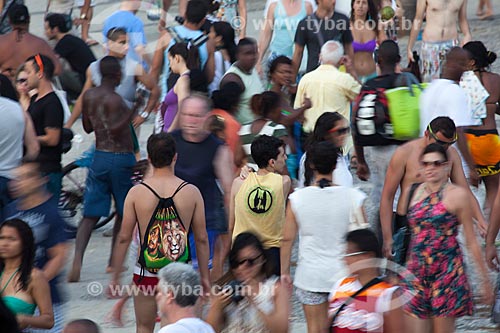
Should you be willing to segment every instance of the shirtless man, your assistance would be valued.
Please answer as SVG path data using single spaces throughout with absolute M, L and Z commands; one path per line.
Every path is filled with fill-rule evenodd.
M 408 44 L 407 51 L 408 60 L 414 61 L 413 54 L 413 47 L 420 30 L 425 15 L 426 23 L 423 33 L 421 54 L 422 64 L 421 63 L 422 81 L 427 82 L 439 78 L 441 70 L 441 66 L 445 56 L 452 47 L 459 45 L 457 24 L 464 35 L 460 45 L 463 45 L 471 40 L 471 35 L 468 24 L 466 11 L 467 5 L 467 0 L 451 0 L 447 1 L 437 0 L 417 0 L 416 14 L 413 23 Z
M 54 75 L 58 75 L 61 71 L 61 66 L 59 61 L 53 50 L 46 41 L 30 33 L 29 32 L 30 16 L 26 6 L 17 4 L 12 6 L 8 13 L 10 24 L 14 30 L 4 35 L 0 35 L 0 61 L 0 71 L 7 76 L 13 81 L 15 76 L 16 70 L 23 64 L 25 59 L 39 53 L 47 55 L 52 61 L 55 67 Z
M 122 266 L 137 223 L 140 231 L 140 238 L 142 243 L 152 215 L 159 201 L 151 190 L 144 186 L 137 185 L 132 188 L 127 196 L 125 204 L 122 229 L 120 231 L 114 252 L 113 263 L 114 274 L 109 286 L 113 287 L 120 284 L 120 270 Z M 200 192 L 196 186 L 189 184 L 180 189 L 174 196 L 174 203 L 180 219 L 188 232 L 191 227 L 194 236 L 199 269 L 203 288 L 208 292 L 209 284 L 209 271 L 208 267 L 209 249 L 208 237 L 205 225 L 205 219 L 204 202 Z M 160 133 L 152 135 L 148 140 L 147 147 L 149 161 L 152 166 L 152 175 L 143 182 L 150 187 L 162 198 L 170 197 L 185 181 L 175 176 L 174 169 L 177 160 L 176 143 L 170 134 Z M 142 291 L 134 296 L 137 333 L 153 333 L 157 311 L 154 294 L 149 288 L 156 286 L 158 282 L 157 274 L 153 274 L 146 270 L 142 271 L 145 276 L 141 276 L 141 267 L 138 263 L 134 269 L 134 284 Z
M 96 142 L 96 150 L 93 162 L 89 170 L 84 197 L 84 206 L 83 219 L 79 226 L 76 237 L 75 252 L 72 269 L 68 277 L 69 282 L 78 282 L 84 254 L 94 226 L 101 217 L 109 214 L 112 194 L 114 198 L 118 217 L 114 224 L 110 262 L 113 254 L 113 249 L 116 237 L 120 229 L 125 198 L 132 185 L 131 179 L 132 169 L 136 162 L 133 152 L 133 142 L 129 125 L 135 110 L 130 110 L 126 105 L 123 98 L 114 91 L 121 81 L 121 67 L 119 62 L 115 57 L 107 56 L 100 61 L 100 70 L 102 77 L 101 86 L 90 89 L 83 95 L 83 112 L 82 121 L 84 130 L 88 133 L 95 132 Z
M 445 146 L 447 149 L 451 166 L 450 178 L 452 182 L 466 189 L 469 193 L 473 208 L 473 216 L 478 222 L 481 233 L 486 232 L 486 224 L 482 215 L 478 201 L 471 192 L 463 171 L 460 157 L 456 149 L 450 146 L 457 140 L 456 127 L 451 119 L 447 117 L 437 117 L 431 121 L 425 132 L 424 137 L 413 140 L 398 147 L 393 155 L 389 164 L 381 197 L 380 208 L 380 216 L 383 238 L 383 245 L 384 255 L 389 258 L 391 257 L 393 239 L 392 241 L 393 231 L 392 225 L 393 217 L 393 203 L 396 192 L 399 186 L 401 190 L 401 195 L 397 205 L 396 216 L 396 225 L 401 226 L 405 223 L 409 191 L 412 184 L 416 183 L 423 182 L 423 176 L 419 161 L 420 154 L 429 143 L 437 143 Z

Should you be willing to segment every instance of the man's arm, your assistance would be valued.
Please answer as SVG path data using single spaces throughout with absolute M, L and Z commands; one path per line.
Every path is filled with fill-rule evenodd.
M 487 229 L 487 225 L 485 220 L 479 203 L 474 195 L 470 189 L 469 185 L 463 171 L 462 163 L 459 155 L 455 148 L 451 147 L 447 149 L 449 158 L 452 162 L 452 167 L 450 175 L 450 178 L 453 183 L 463 188 L 468 192 L 471 202 L 472 216 L 476 221 L 481 234 L 484 235 Z
M 24 111 L 25 124 L 24 139 L 25 152 L 24 157 L 25 160 L 35 160 L 39 153 L 40 149 L 40 144 L 39 144 L 31 117 Z
M 155 111 L 159 101 L 160 95 L 160 91 L 158 86 L 152 75 L 148 74 L 143 71 L 142 66 L 138 65 L 137 71 L 140 71 L 140 75 L 136 76 L 137 81 L 143 84 L 150 92 L 149 98 L 144 111 L 149 114 L 154 111 Z M 134 126 L 137 126 L 143 123 L 146 119 L 140 116 L 136 116 L 134 120 Z
M 219 85 L 219 87 L 221 87 L 230 82 L 234 82 L 238 84 L 243 90 L 244 92 L 245 87 L 243 83 L 243 82 L 239 76 L 233 73 L 228 73 L 230 74 L 226 74 L 222 79 Z
M 94 129 L 93 128 L 92 123 L 88 114 L 90 112 L 91 112 L 88 107 L 87 94 L 85 94 L 82 99 L 82 108 L 81 106 L 82 114 L 82 122 L 83 128 L 87 134 L 88 134 L 92 133 Z
M 240 177 L 236 177 L 232 183 L 231 194 L 229 209 L 229 213 L 228 230 L 228 234 L 231 238 L 233 233 L 235 224 L 235 197 L 244 181 Z
M 469 168 L 469 181 L 471 185 L 477 187 L 479 183 L 479 177 L 477 173 L 475 163 L 471 155 L 466 138 L 463 127 L 457 127 L 456 130 L 458 137 L 457 144 L 462 156 L 467 164 Z
M 247 11 L 246 0 L 238 0 L 238 14 L 241 20 L 239 37 L 240 39 L 245 38 L 246 34 L 247 22 Z
M 298 71 L 299 71 L 302 60 L 304 48 L 302 45 L 295 43 L 295 47 L 292 58 L 292 82 L 295 83 L 297 79 Z
M 497 254 L 497 249 L 495 244 L 496 240 L 500 227 L 500 189 L 496 196 L 491 212 L 489 224 L 487 233 L 486 238 L 486 252 L 485 250 L 486 261 L 489 268 L 494 270 L 499 271 L 500 267 L 500 261 Z
M 410 33 L 407 49 L 407 53 L 408 61 L 414 61 L 413 54 L 413 48 L 416 40 L 421 28 L 427 5 L 427 0 L 417 0 L 416 11 L 415 17 L 413 23 Z
M 204 73 L 207 80 L 210 84 L 213 80 L 215 75 L 215 59 L 214 55 L 216 47 L 216 45 L 215 38 L 210 38 L 210 36 L 206 43 L 207 53 L 207 60 L 204 67 Z
M 43 268 L 44 275 L 49 281 L 56 277 L 63 269 L 65 265 L 67 254 L 69 250 L 69 246 L 66 242 L 62 242 L 48 249 L 47 252 L 49 259 Z
M 467 18 L 467 0 L 464 0 L 458 14 L 459 24 L 460 29 L 463 35 L 464 35 L 461 43 L 461 47 L 462 46 L 473 39 L 472 38 Z
M 65 123 L 65 128 L 71 128 L 75 122 L 82 113 L 82 98 L 86 91 L 93 87 L 94 87 L 94 85 L 92 81 L 92 77 L 90 67 L 86 69 L 86 80 L 81 93 L 79 97 L 78 97 L 76 101 L 70 117 L 66 124 Z
M 407 154 L 405 154 L 403 149 L 400 147 L 394 153 L 389 164 L 386 175 L 380 201 L 380 218 L 383 237 L 383 244 L 384 256 L 389 258 L 391 257 L 393 240 L 392 239 L 393 232 L 392 228 L 393 214 L 393 204 L 395 195 L 398 188 L 405 175 L 405 165 L 407 158 Z M 406 189 L 401 189 L 402 193 Z M 400 201 L 403 196 L 401 194 Z
M 228 146 L 220 146 L 216 154 L 214 161 L 214 167 L 216 176 L 220 183 L 224 192 L 224 206 L 229 208 L 230 200 L 230 196 L 233 179 L 232 177 L 233 173 L 233 163 L 231 155 Z
M 195 241 L 196 251 L 198 262 L 198 266 L 201 278 L 203 288 L 205 293 L 209 292 L 210 284 L 210 274 L 208 266 L 209 260 L 209 243 L 206 228 L 204 204 L 201 194 L 197 188 L 193 186 L 196 191 L 196 195 L 194 196 L 195 202 L 195 209 L 191 225 Z
M 283 175 L 283 193 L 285 201 L 287 199 L 291 189 L 291 178 L 287 175 Z
M 135 199 L 138 188 L 132 188 L 127 195 L 125 200 L 123 213 L 122 224 L 114 248 L 112 261 L 113 272 L 110 284 L 117 285 L 120 281 L 120 275 L 123 264 L 126 257 L 128 248 L 132 239 L 135 226 L 137 222 L 137 217 L 135 209 Z

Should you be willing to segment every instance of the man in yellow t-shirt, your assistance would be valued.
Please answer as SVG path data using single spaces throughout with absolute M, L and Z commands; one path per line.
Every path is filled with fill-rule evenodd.
M 237 178 L 233 181 L 229 217 L 229 233 L 233 239 L 239 234 L 245 232 L 252 232 L 260 238 L 266 251 L 267 260 L 271 262 L 274 274 L 279 275 L 280 269 L 280 246 L 285 216 L 286 199 L 291 187 L 291 181 L 289 176 L 279 175 L 286 167 L 285 143 L 280 139 L 262 134 L 251 143 L 251 155 L 258 167 L 258 171 L 250 173 L 246 179 Z

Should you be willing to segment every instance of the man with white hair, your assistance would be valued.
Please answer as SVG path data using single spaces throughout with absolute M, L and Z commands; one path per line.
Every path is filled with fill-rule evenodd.
M 349 57 L 344 54 L 344 49 L 342 44 L 336 41 L 328 41 L 322 46 L 320 54 L 320 66 L 315 70 L 306 74 L 299 82 L 295 103 L 296 108 L 301 106 L 306 97 L 310 98 L 313 107 L 305 111 L 305 121 L 303 125 L 303 130 L 306 136 L 312 132 L 318 118 L 325 112 L 338 112 L 349 121 L 350 119 L 350 102 L 354 100 L 360 91 L 361 85 L 351 74 L 341 72 L 337 69 L 340 65 L 344 65 L 348 72 L 352 72 L 352 63 Z
M 156 299 L 162 322 L 172 323 L 163 327 L 158 333 L 187 333 L 191 332 L 204 333 L 215 333 L 211 326 L 196 316 L 196 305 L 202 291 L 199 274 L 195 271 L 191 265 L 180 263 L 171 263 L 160 270 L 158 274 L 160 279 Z

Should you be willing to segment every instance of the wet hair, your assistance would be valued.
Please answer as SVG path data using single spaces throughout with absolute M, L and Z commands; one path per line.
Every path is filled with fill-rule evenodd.
M 43 66 L 43 73 L 47 80 L 52 80 L 54 73 L 55 69 L 53 61 L 47 56 L 42 54 L 37 54 L 37 55 L 29 57 L 25 62 L 32 61 L 37 72 L 41 71 L 40 70 L 40 67 L 36 61 L 36 57 L 39 57 Z
M 21 263 L 19 267 L 19 278 L 20 290 L 27 290 L 31 277 L 31 273 L 33 268 L 36 248 L 33 233 L 31 227 L 27 223 L 20 219 L 11 219 L 3 222 L 0 226 L 0 230 L 6 227 L 15 228 L 21 240 L 21 251 L 22 249 L 21 258 Z M 5 267 L 4 261 L 0 260 L 0 271 L 3 272 Z
M 70 322 L 66 325 L 66 327 L 73 326 L 77 326 L 80 328 L 82 332 L 89 333 L 100 333 L 100 331 L 99 327 L 94 321 L 87 319 L 78 319 Z
M 205 1 L 195 0 L 191 0 L 187 2 L 186 11 L 186 21 L 192 23 L 197 24 L 201 23 L 206 16 L 208 12 L 209 8 L 206 2 Z
M 127 34 L 127 32 L 126 28 L 122 27 L 114 27 L 110 29 L 109 29 L 107 33 L 106 34 L 106 38 L 109 40 L 113 41 L 117 41 L 119 37 L 128 35 Z
M 18 102 L 18 97 L 17 92 L 13 85 L 11 80 L 9 78 L 2 74 L 0 74 L 0 96 L 3 97 L 10 99 L 16 102 Z
M 332 173 L 336 167 L 339 150 L 332 142 L 328 141 L 321 141 L 323 142 L 318 142 L 312 145 L 308 151 L 307 156 L 310 168 L 316 170 L 320 174 L 326 175 Z
M 58 13 L 49 13 L 45 18 L 45 20 L 50 28 L 51 29 L 58 28 L 59 32 L 64 33 L 65 33 L 71 30 L 72 26 L 72 22 L 66 18 L 67 17 L 63 15 Z
M 376 258 L 382 258 L 382 249 L 381 245 L 378 240 L 377 237 L 373 231 L 369 229 L 359 229 L 349 232 L 346 236 L 346 241 L 355 245 L 359 251 L 368 252 L 372 252 Z
M 308 152 L 311 146 L 317 143 L 322 142 L 328 140 L 329 131 L 336 126 L 336 123 L 345 119 L 340 113 L 336 112 L 325 112 L 320 116 L 316 122 L 314 129 L 307 142 L 305 147 L 307 152 Z M 311 163 L 309 153 L 307 153 L 306 156 L 304 175 L 305 177 L 305 186 L 309 186 L 313 178 L 313 170 L 310 166 Z M 337 146 L 337 156 L 340 152 Z
M 148 139 L 147 144 L 147 151 L 149 160 L 153 167 L 158 168 L 162 168 L 171 165 L 174 157 L 176 153 L 176 144 L 174 139 L 171 135 L 164 132 L 159 133 L 151 135 Z
M 252 38 L 247 37 L 239 40 L 236 51 L 237 54 L 241 49 L 242 47 L 249 46 L 256 46 L 257 44 L 256 40 Z
M 281 55 L 281 56 L 276 57 L 271 63 L 269 66 L 269 79 L 270 79 L 272 74 L 276 71 L 279 65 L 284 64 L 292 66 L 292 60 L 289 58 L 285 56 Z
M 265 135 L 261 135 L 256 137 L 253 141 L 251 145 L 251 155 L 253 159 L 259 168 L 262 169 L 266 168 L 269 164 L 269 160 L 272 159 L 276 160 L 280 152 L 279 148 L 285 146 L 284 141 L 280 139 L 272 136 Z
M 253 247 L 261 254 L 265 261 L 262 267 L 261 273 L 265 274 L 266 278 L 272 275 L 272 268 L 263 247 L 262 243 L 257 236 L 252 233 L 248 232 L 243 232 L 237 236 L 232 243 L 232 247 L 229 254 L 229 262 L 231 269 L 236 269 L 239 261 L 238 255 L 241 250 L 248 247 Z
M 481 69 L 489 67 L 497 58 L 496 53 L 487 50 L 484 44 L 480 41 L 472 41 L 465 44 L 463 48 L 469 52 L 472 58 L 475 62 L 475 66 L 477 69 Z
M 395 66 L 401 59 L 399 47 L 395 41 L 391 40 L 384 40 L 380 45 L 378 51 L 378 59 L 379 59 L 378 63 L 391 66 Z
M 441 132 L 446 138 L 451 139 L 455 137 L 456 133 L 456 128 L 455 124 L 451 118 L 443 116 L 441 116 L 433 119 L 429 124 L 430 127 L 433 133 L 436 133 Z
M 256 115 L 260 117 L 267 118 L 270 113 L 280 106 L 280 96 L 276 92 L 270 91 L 265 91 L 264 93 L 258 94 L 253 95 L 250 101 L 250 106 L 252 110 Z
M 372 0 L 367 0 L 368 6 L 368 11 L 365 18 L 366 21 L 373 21 L 376 31 L 378 28 L 378 12 L 377 7 L 374 1 Z M 351 16 L 350 18 L 351 22 L 354 22 L 354 4 L 356 0 L 351 0 Z
M 439 153 L 443 157 L 446 162 L 448 161 L 448 156 L 445 148 L 441 145 L 437 143 L 432 143 L 425 147 L 425 148 L 421 155 L 421 157 L 425 156 L 426 154 L 433 153 Z
M 222 48 L 228 52 L 230 58 L 230 62 L 233 63 L 236 61 L 236 51 L 235 36 L 235 32 L 231 25 L 227 22 L 223 21 L 213 22 L 212 26 L 217 36 L 222 37 L 222 41 L 223 45 Z
M 199 69 L 200 64 L 199 57 L 199 52 L 198 47 L 189 45 L 185 43 L 176 43 L 169 48 L 168 52 L 171 57 L 178 55 L 185 61 L 187 66 L 189 70 Z
M 100 72 L 103 79 L 117 78 L 121 73 L 121 67 L 119 62 L 118 59 L 112 56 L 105 56 L 100 60 L 99 67 Z
M 212 91 L 212 96 L 213 108 L 221 109 L 227 111 L 231 113 L 234 112 L 240 100 L 241 94 L 244 92 L 240 85 L 235 82 L 228 82 L 222 86 L 219 90 Z

